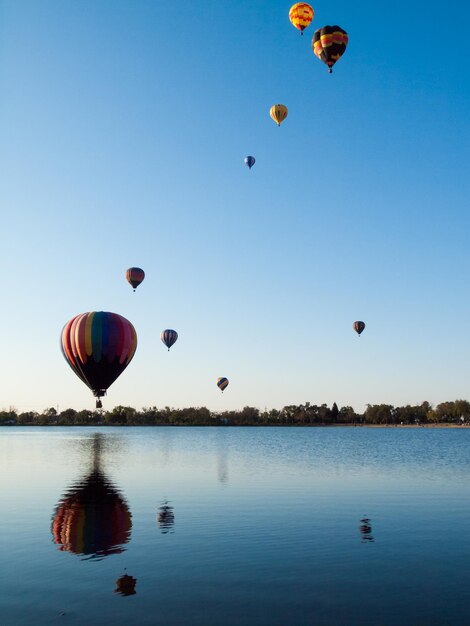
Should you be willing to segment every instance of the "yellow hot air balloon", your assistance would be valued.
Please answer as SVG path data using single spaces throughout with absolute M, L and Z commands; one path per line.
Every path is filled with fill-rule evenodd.
M 276 122 L 279 127 L 281 123 L 288 115 L 288 110 L 286 106 L 281 104 L 276 104 L 271 107 L 270 111 L 270 115 L 272 119 Z
M 294 27 L 300 30 L 303 36 L 303 30 L 309 26 L 312 21 L 314 17 L 314 11 L 312 7 L 308 4 L 303 2 L 299 2 L 292 6 L 289 12 L 289 18 Z

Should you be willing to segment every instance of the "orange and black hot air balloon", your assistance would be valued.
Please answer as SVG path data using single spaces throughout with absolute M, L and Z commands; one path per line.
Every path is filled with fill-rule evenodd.
M 289 13 L 289 19 L 293 26 L 300 30 L 302 35 L 305 28 L 309 26 L 312 21 L 314 17 L 314 11 L 312 7 L 308 4 L 304 2 L 298 2 L 291 7 Z
M 364 331 L 365 327 L 365 323 L 362 321 L 356 321 L 353 323 L 353 327 L 357 334 L 360 336 L 363 331 Z
M 334 26 L 326 26 L 315 31 L 312 41 L 312 49 L 316 56 L 328 66 L 329 73 L 332 73 L 332 67 L 341 57 L 345 52 L 348 42 L 348 35 L 345 30 L 336 25 Z
M 125 275 L 126 279 L 133 288 L 134 293 L 136 289 L 141 283 L 145 277 L 145 271 L 140 268 L 136 267 L 132 267 L 127 269 Z

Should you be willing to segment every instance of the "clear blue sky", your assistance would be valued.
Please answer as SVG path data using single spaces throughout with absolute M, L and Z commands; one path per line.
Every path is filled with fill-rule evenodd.
M 0 3 L 0 255 L 2 271 L 0 406 L 42 410 L 48 406 L 92 408 L 92 394 L 68 367 L 58 347 L 62 325 L 81 311 L 104 310 L 121 313 L 136 326 L 139 343 L 133 362 L 110 389 L 104 405 L 165 406 L 205 405 L 216 410 L 254 405 L 263 408 L 303 402 L 349 405 L 361 411 L 366 403 L 431 403 L 470 396 L 470 267 L 469 118 L 470 84 L 467 28 L 470 10 L 461 0 L 381 3 L 369 1 L 315 1 L 315 20 L 302 38 L 287 19 L 291 2 L 276 0 L 183 0 L 173 4 L 158 0 L 5 0 Z M 326 24 L 338 24 L 350 33 L 349 47 L 331 75 L 309 48 L 313 31 Z M 142 266 L 148 275 L 135 294 L 123 278 L 127 266 Z M 279 129 L 268 116 L 271 104 L 286 103 L 290 115 Z M 169 354 L 159 340 L 160 330 L 175 327 L 181 337 Z M 222 396 L 214 383 L 219 375 L 230 378 L 230 387 Z M 357 318 L 368 324 L 360 339 L 351 328 Z M 242 161 L 250 153 L 258 159 L 251 173 Z

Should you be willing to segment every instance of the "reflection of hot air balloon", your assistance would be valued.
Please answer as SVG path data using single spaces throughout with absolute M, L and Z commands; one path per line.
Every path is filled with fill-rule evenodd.
M 276 104 L 271 107 L 270 111 L 270 115 L 272 119 L 276 122 L 279 127 L 281 123 L 288 115 L 288 110 L 286 106 L 281 104 Z
M 80 555 L 90 555 L 90 558 L 101 557 L 122 552 L 122 545 L 128 542 L 132 525 L 130 511 L 125 501 L 101 471 L 96 470 L 67 492 L 57 507 L 53 520 L 52 527 L 54 542 L 61 545 L 60 549 Z
M 253 156 L 246 156 L 244 160 L 245 164 L 249 167 L 250 171 L 252 167 L 255 164 L 256 160 Z
M 158 514 L 157 518 L 159 527 L 162 533 L 166 534 L 173 528 L 175 519 L 174 514 L 174 510 L 172 506 L 167 501 L 163 501 L 165 502 L 160 506 L 158 510 Z
M 332 73 L 332 67 L 340 58 L 345 52 L 348 42 L 348 33 L 338 26 L 326 26 L 315 31 L 312 41 L 312 48 L 316 56 L 328 66 L 329 73 Z
M 364 331 L 365 327 L 365 323 L 362 321 L 356 321 L 353 323 L 353 327 L 359 336 Z
M 217 385 L 222 392 L 225 390 L 229 383 L 228 379 L 224 377 L 219 377 L 217 381 Z
M 365 517 L 360 520 L 360 524 L 361 542 L 363 543 L 370 542 L 374 542 L 374 538 L 372 535 L 372 528 L 370 518 Z
M 136 267 L 132 267 L 127 269 L 125 274 L 126 280 L 130 283 L 133 288 L 134 293 L 136 289 L 145 278 L 145 272 L 140 268 Z
M 299 2 L 292 6 L 289 12 L 289 19 L 293 25 L 295 27 L 300 30 L 303 36 L 303 30 L 309 26 L 313 19 L 314 15 L 314 11 L 312 7 L 308 4 L 303 2 Z
M 172 345 L 177 341 L 178 337 L 178 333 L 174 330 L 170 329 L 165 329 L 167 330 L 162 331 L 160 337 L 162 342 L 165 344 L 169 351 Z
M 135 595 L 136 593 L 135 588 L 137 579 L 129 575 L 125 574 L 116 580 L 116 588 L 114 592 L 124 596 Z
M 90 312 L 77 315 L 64 326 L 61 337 L 61 346 L 64 357 L 76 374 L 93 392 L 94 396 L 98 398 L 96 404 L 97 408 L 101 407 L 100 397 L 105 395 L 107 390 L 123 371 L 133 358 L 137 344 L 136 332 L 132 324 L 126 319 L 118 314 L 107 312 Z

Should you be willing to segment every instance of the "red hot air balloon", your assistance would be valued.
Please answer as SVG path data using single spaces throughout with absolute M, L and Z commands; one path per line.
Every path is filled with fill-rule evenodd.
M 133 325 L 126 319 L 118 314 L 103 311 L 83 313 L 72 318 L 63 328 L 61 338 L 61 346 L 64 357 L 77 376 L 90 388 L 97 399 L 96 406 L 101 409 L 101 402 L 99 398 L 105 395 L 107 390 L 124 370 L 133 358 L 137 345 L 137 336 Z
M 130 283 L 133 288 L 134 293 L 136 289 L 141 283 L 145 277 L 145 272 L 140 268 L 136 267 L 132 267 L 127 269 L 125 274 L 126 280 Z
M 364 331 L 365 327 L 365 323 L 362 321 L 357 321 L 353 323 L 353 327 L 359 336 Z

